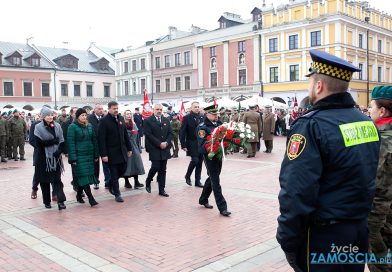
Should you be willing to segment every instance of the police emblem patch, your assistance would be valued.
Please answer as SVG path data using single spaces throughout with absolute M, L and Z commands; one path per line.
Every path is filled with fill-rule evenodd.
M 206 134 L 205 130 L 199 130 L 198 135 L 200 138 L 204 138 Z
M 289 160 L 293 160 L 299 157 L 303 151 L 306 145 L 306 139 L 303 135 L 299 134 L 293 134 L 290 138 L 287 147 L 287 158 L 288 156 Z

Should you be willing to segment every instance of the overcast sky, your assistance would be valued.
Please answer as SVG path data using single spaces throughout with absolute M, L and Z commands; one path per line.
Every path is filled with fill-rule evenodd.
M 243 19 L 249 19 L 251 10 L 256 6 L 261 8 L 262 0 L 200 0 L 196 1 L 182 0 L 170 0 L 166 1 L 158 0 L 65 0 L 61 1 L 51 0 L 3 0 L 1 4 L 0 27 L 0 41 L 25 43 L 27 38 L 34 37 L 34 44 L 44 46 L 51 46 L 62 47 L 64 42 L 68 42 L 68 48 L 87 49 L 92 40 L 102 46 L 115 48 L 138 47 L 148 40 L 152 40 L 167 33 L 169 25 L 185 31 L 189 30 L 192 24 L 205 29 L 211 30 L 218 27 L 217 19 L 225 12 L 231 12 L 241 15 Z M 392 0 L 370 0 L 370 5 L 390 13 L 392 12 Z M 283 3 L 287 4 L 290 0 L 266 0 L 267 5 Z

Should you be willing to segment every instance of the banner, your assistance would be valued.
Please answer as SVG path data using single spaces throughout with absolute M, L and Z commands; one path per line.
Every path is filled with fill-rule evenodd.
M 184 102 L 182 101 L 181 107 L 179 115 L 179 120 L 181 124 L 183 119 L 183 118 L 186 114 L 185 108 L 184 106 Z
M 149 103 L 148 93 L 146 89 L 144 89 L 144 101 L 142 115 L 143 119 L 145 119 L 149 117 L 153 114 L 152 108 L 150 102 Z

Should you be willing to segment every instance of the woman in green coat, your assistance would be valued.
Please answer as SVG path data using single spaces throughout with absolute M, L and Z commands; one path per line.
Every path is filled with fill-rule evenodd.
M 76 112 L 76 117 L 73 123 L 68 128 L 67 134 L 68 156 L 69 163 L 72 165 L 73 180 L 77 182 L 78 188 L 76 198 L 79 203 L 84 203 L 82 196 L 82 192 L 84 191 L 88 197 L 90 205 L 94 206 L 98 204 L 91 193 L 90 184 L 96 184 L 96 178 L 94 174 L 94 162 L 98 160 L 99 156 L 98 147 L 94 130 L 91 124 L 87 123 L 87 113 L 83 108 L 79 108 Z

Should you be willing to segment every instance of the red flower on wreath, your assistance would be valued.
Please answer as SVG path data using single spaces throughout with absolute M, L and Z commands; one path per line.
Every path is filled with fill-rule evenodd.
M 223 147 L 226 148 L 229 146 L 228 142 L 223 142 Z
M 208 135 L 206 139 L 208 140 L 206 141 L 211 141 L 211 135 Z
M 219 145 L 217 146 L 213 146 L 212 151 L 214 153 L 216 153 L 218 149 Z
M 238 145 L 241 143 L 241 140 L 238 138 L 237 137 L 234 141 L 235 144 Z

